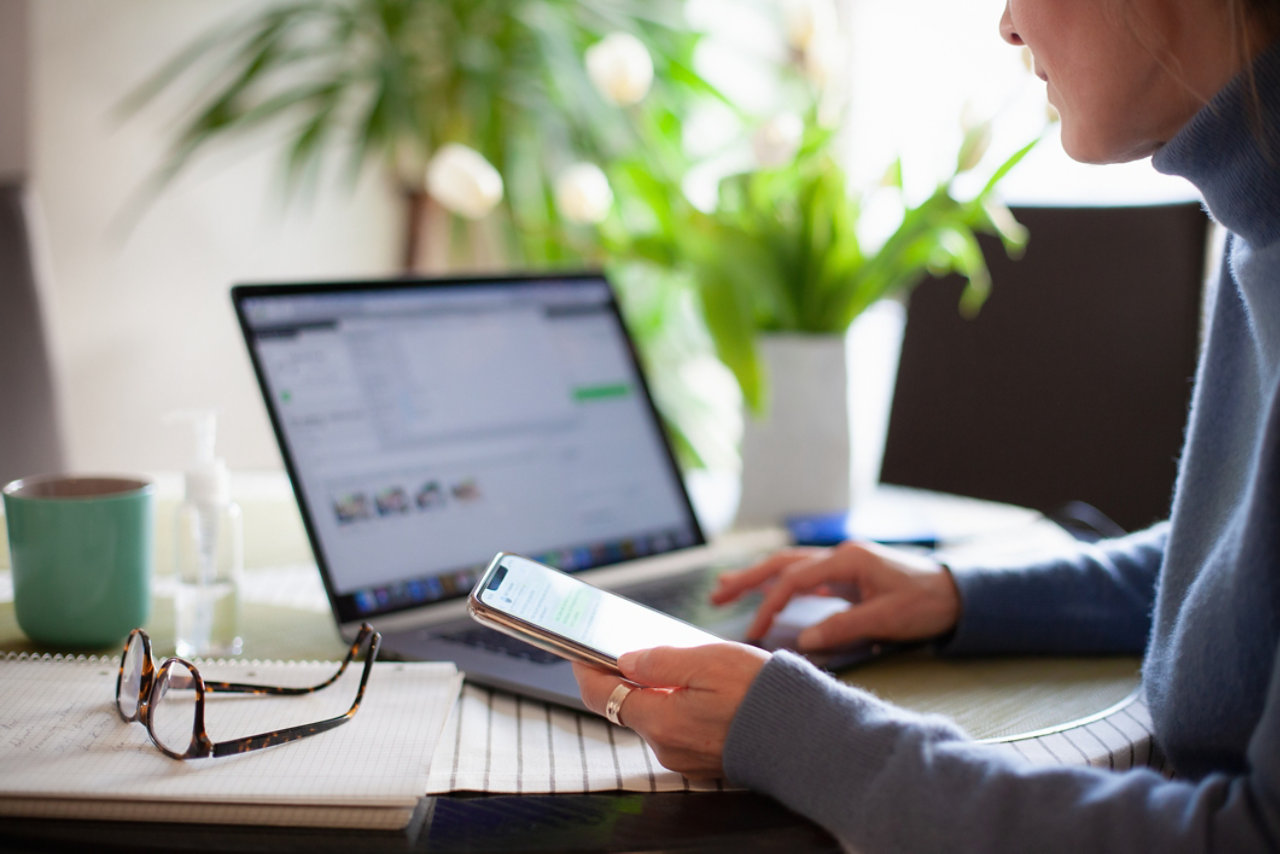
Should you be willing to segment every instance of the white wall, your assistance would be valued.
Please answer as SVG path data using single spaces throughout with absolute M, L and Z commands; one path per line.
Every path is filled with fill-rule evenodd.
M 0 5 L 0 176 L 25 174 L 28 164 L 28 38 L 29 0 L 4 0 Z
M 51 315 L 72 466 L 83 470 L 164 470 L 180 468 L 188 456 L 188 442 L 179 428 L 162 423 L 167 410 L 211 406 L 221 411 L 219 446 L 233 468 L 275 468 L 280 462 L 226 294 L 230 284 L 239 281 L 394 273 L 400 225 L 394 196 L 372 173 L 353 194 L 337 184 L 323 189 L 314 202 L 284 207 L 275 189 L 277 152 L 266 146 L 220 154 L 198 164 L 149 205 L 131 227 L 125 228 L 128 207 L 161 159 L 175 113 L 171 100 L 124 122 L 114 112 L 124 95 L 188 40 L 245 3 L 186 0 L 45 0 L 31 5 L 31 121 L 29 137 L 35 185 L 43 210 L 50 251 L 54 296 Z

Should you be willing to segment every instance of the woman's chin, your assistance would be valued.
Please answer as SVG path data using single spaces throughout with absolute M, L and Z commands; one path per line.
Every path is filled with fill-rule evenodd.
M 1163 142 L 1157 140 L 1119 140 L 1102 138 L 1097 135 L 1079 131 L 1067 116 L 1062 116 L 1060 139 L 1065 153 L 1074 160 L 1081 163 L 1097 165 L 1121 163 L 1140 160 L 1153 154 Z

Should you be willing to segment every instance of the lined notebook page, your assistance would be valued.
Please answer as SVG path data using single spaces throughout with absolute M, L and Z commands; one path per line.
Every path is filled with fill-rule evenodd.
M 650 748 L 633 731 L 611 725 L 601 718 L 467 684 L 444 732 L 431 768 L 428 795 L 467 790 L 494 793 L 560 793 L 617 790 L 647 792 L 728 789 L 724 783 L 693 782 L 661 766 Z M 1091 765 L 1119 770 L 1146 765 L 1170 773 L 1152 740 L 1150 716 L 1140 694 L 1108 714 L 1057 731 L 989 744 L 994 750 L 1038 764 Z
M 691 790 L 714 791 L 723 788 L 719 783 L 694 782 L 661 766 L 650 748 L 631 730 L 613 726 L 600 717 L 467 684 L 445 729 L 431 767 L 427 794 L 467 791 L 498 793 L 564 793 L 618 790 L 652 792 Z
M 163 756 L 151 742 L 143 724 L 123 722 L 114 709 L 115 661 L 46 659 L 0 660 L 0 809 L 5 800 L 36 796 L 47 798 L 201 803 L 365 807 L 412 807 L 425 790 L 433 750 L 460 689 L 461 677 L 451 663 L 375 663 L 362 705 L 352 719 L 333 730 L 279 746 L 234 756 L 180 761 Z M 321 720 L 345 712 L 355 696 L 362 668 L 353 665 L 338 683 L 313 694 L 291 697 L 209 694 L 206 698 L 206 728 L 215 742 Z M 337 663 L 200 662 L 199 667 L 207 679 L 290 685 L 315 684 L 334 672 Z

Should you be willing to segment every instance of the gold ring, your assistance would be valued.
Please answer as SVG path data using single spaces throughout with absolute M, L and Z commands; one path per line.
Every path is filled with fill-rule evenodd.
M 630 693 L 634 690 L 633 686 L 625 682 L 620 682 L 612 691 L 606 703 L 604 715 L 612 724 L 619 726 L 625 726 L 620 719 L 619 714 L 623 705 Z

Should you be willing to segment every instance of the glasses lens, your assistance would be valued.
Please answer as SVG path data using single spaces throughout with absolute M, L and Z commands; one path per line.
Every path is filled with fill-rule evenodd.
M 189 668 L 179 661 L 170 661 L 157 679 L 150 702 L 150 728 L 153 736 L 162 747 L 176 754 L 186 754 L 193 740 L 197 695 L 194 676 Z
M 117 703 L 120 713 L 127 718 L 135 716 L 138 710 L 139 697 L 146 654 L 141 634 L 133 633 L 130 638 L 128 645 L 123 655 L 121 672 L 117 693 Z

